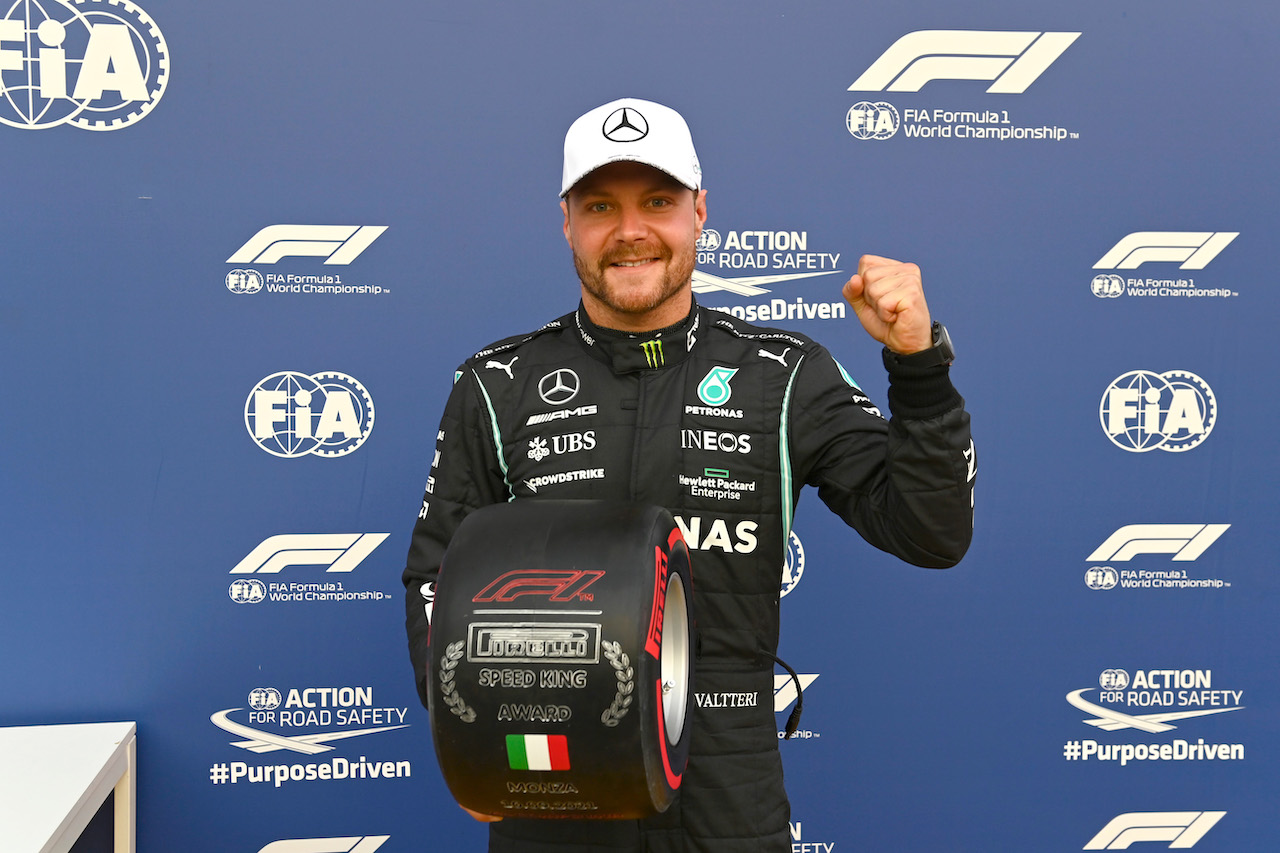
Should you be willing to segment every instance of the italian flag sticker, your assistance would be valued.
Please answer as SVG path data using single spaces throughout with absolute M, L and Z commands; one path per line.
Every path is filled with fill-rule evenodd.
M 510 768 L 517 770 L 566 770 L 570 769 L 566 735 L 528 734 L 507 734 L 506 743 Z

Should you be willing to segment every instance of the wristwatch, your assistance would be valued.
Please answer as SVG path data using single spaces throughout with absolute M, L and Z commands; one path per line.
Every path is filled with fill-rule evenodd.
M 928 367 L 949 365 L 955 360 L 955 354 L 948 331 L 940 322 L 934 321 L 931 326 L 932 338 L 932 344 L 931 348 L 907 355 L 900 355 L 886 348 L 887 357 L 904 366 L 917 367 Z

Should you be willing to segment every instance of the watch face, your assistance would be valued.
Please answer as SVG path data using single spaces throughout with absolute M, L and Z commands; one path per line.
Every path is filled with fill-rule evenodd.
M 955 355 L 951 340 L 946 327 L 939 323 L 935 322 L 933 339 L 935 348 L 938 354 L 940 363 L 945 364 L 949 364 L 954 361 Z

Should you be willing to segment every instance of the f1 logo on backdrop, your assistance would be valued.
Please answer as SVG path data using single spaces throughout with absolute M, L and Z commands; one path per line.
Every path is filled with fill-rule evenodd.
M 793 704 L 797 701 L 798 693 L 795 682 L 789 674 L 774 674 L 774 707 L 775 713 L 783 713 Z M 799 674 L 800 688 L 807 689 L 820 675 L 816 674 Z
M 1132 524 L 1119 528 L 1085 559 L 1089 561 L 1128 561 L 1136 556 L 1144 554 L 1171 554 L 1172 561 L 1195 561 L 1229 528 L 1231 524 Z
M 1079 32 L 1035 32 L 956 30 L 920 30 L 902 36 L 891 46 L 849 87 L 847 91 L 865 91 L 918 92 L 929 81 L 944 79 L 992 81 L 987 93 L 1021 94 L 1079 37 Z
M 231 570 L 231 574 L 275 574 L 290 566 L 326 566 L 325 572 L 340 573 L 351 572 L 391 534 L 388 533 L 366 533 L 362 534 L 291 534 L 271 536 L 257 546 Z
M 21 129 L 36 130 L 67 124 L 87 130 L 104 131 L 123 128 L 145 117 L 162 98 L 169 78 L 168 46 L 158 27 L 145 11 L 129 0 L 48 0 L 42 3 L 12 3 L 0 24 L 0 123 Z
M 1128 451 L 1140 453 L 1158 449 L 1170 452 L 1183 452 L 1196 447 L 1208 437 L 1216 422 L 1217 404 L 1212 390 L 1204 380 L 1188 371 L 1176 370 L 1160 373 L 1144 370 L 1126 372 L 1111 382 L 1102 396 L 1099 411 L 1102 426 L 1109 439 L 1117 446 Z
M 1225 815 L 1226 811 L 1183 811 L 1179 812 L 1134 812 L 1122 814 L 1114 818 L 1084 846 L 1083 850 L 1113 850 L 1128 849 L 1132 843 L 1152 841 L 1169 841 L 1168 849 L 1190 849 Z
M 1094 264 L 1093 269 L 1134 269 L 1145 263 L 1156 262 L 1177 262 L 1181 264 L 1180 269 L 1197 270 L 1205 268 L 1218 254 L 1238 236 L 1239 232 L 1152 232 L 1134 232 L 1124 237 Z
M 264 227 L 227 259 L 227 263 L 273 264 L 290 257 L 323 257 L 325 265 L 349 265 L 385 231 L 388 226 L 348 226 L 279 224 Z
M 283 371 L 264 378 L 250 392 L 245 403 L 245 425 L 251 437 L 265 451 L 278 457 L 293 458 L 310 454 L 326 457 L 345 456 L 360 447 L 368 437 L 374 424 L 374 406 L 368 391 L 357 380 L 343 373 L 328 371 L 310 375 L 292 371 Z
M 258 853 L 375 853 L 391 836 L 366 836 L 364 837 L 342 837 L 280 840 L 270 843 L 261 849 Z

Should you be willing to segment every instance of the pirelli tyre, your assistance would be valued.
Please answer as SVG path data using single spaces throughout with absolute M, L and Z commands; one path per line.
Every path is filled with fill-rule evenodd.
M 638 818 L 665 811 L 679 789 L 688 755 L 694 654 L 693 594 L 688 549 L 670 512 L 658 507 L 621 502 L 528 500 L 482 508 L 465 518 L 451 541 L 439 575 L 431 632 L 429 709 L 436 752 L 447 786 L 460 804 L 473 811 L 500 817 L 602 819 Z

